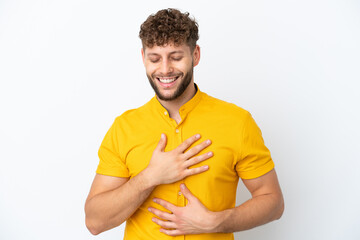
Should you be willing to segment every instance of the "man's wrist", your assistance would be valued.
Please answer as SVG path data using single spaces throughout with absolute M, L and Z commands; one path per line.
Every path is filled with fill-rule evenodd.
M 229 220 L 232 210 L 233 209 L 227 209 L 227 210 L 216 212 L 212 212 L 210 219 L 211 219 L 211 225 L 212 227 L 211 232 L 214 233 L 222 233 L 227 232 L 226 229 L 226 224 L 223 223 L 225 223 L 228 218 Z
M 153 188 L 161 184 L 159 183 L 158 182 L 158 178 L 152 174 L 151 170 L 147 167 L 139 174 L 141 177 L 143 185 L 146 189 L 149 188 Z

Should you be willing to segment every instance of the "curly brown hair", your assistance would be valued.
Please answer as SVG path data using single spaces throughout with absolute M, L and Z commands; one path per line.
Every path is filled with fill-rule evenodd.
M 145 22 L 141 25 L 140 29 L 139 36 L 142 42 L 143 48 L 147 47 L 151 48 L 155 45 L 160 46 L 164 46 L 170 43 L 176 46 L 186 43 L 190 47 L 191 51 L 193 51 L 199 38 L 198 31 L 198 25 L 195 19 L 191 19 L 188 12 L 182 13 L 178 9 L 167 8 L 159 11 L 155 14 L 150 15 Z

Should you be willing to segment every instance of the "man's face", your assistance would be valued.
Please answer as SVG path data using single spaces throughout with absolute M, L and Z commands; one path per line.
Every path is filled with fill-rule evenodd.
M 151 85 L 159 99 L 166 101 L 174 100 L 181 96 L 186 90 L 190 83 L 193 83 L 193 67 L 199 63 L 200 51 L 198 45 L 191 53 L 190 47 L 185 44 L 178 46 L 174 46 L 172 43 L 165 46 L 155 46 L 151 48 L 146 47 L 144 52 L 142 48 L 142 54 L 147 76 Z

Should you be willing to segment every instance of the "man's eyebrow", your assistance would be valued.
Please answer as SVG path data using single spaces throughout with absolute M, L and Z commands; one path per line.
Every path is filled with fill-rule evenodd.
M 150 56 L 159 56 L 159 54 L 155 53 L 148 53 L 145 55 Z
M 183 53 L 185 52 L 181 50 L 178 50 L 170 52 L 170 55 L 178 53 L 182 54 Z
M 182 54 L 185 52 L 181 50 L 176 50 L 171 52 L 170 51 L 169 55 L 178 54 Z M 148 53 L 147 52 L 147 56 L 160 56 L 160 54 L 156 53 L 150 53 L 152 52 Z

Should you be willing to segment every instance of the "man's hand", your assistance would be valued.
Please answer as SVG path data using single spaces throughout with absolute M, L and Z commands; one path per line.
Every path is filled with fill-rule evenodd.
M 262 176 L 254 179 L 242 179 L 245 185 L 252 195 L 252 198 L 239 206 L 221 211 L 213 212 L 209 210 L 182 184 L 181 191 L 188 201 L 188 205 L 184 207 L 178 207 L 168 202 L 161 199 L 155 198 L 154 201 L 166 209 L 170 211 L 170 213 L 153 208 L 147 209 L 161 219 L 153 218 L 153 221 L 161 227 L 160 231 L 171 236 L 191 234 L 212 233 L 218 232 L 227 233 L 247 230 L 261 225 L 280 218 L 284 209 L 284 202 L 283 198 L 275 170 L 274 169 Z
M 197 134 L 189 138 L 179 145 L 178 147 L 171 151 L 167 152 L 164 151 L 167 141 L 165 134 L 162 134 L 159 142 L 156 148 L 153 153 L 152 157 L 148 166 L 144 171 L 148 173 L 154 181 L 154 185 L 166 184 L 175 182 L 183 179 L 188 176 L 201 173 L 209 169 L 207 165 L 195 168 L 190 169 L 188 168 L 203 161 L 213 156 L 213 152 L 208 152 L 198 156 L 193 157 L 210 145 L 212 141 L 207 140 L 193 147 L 186 151 L 193 143 L 200 139 L 200 135 Z
M 156 198 L 155 197 L 153 201 L 162 206 L 166 209 L 172 213 L 165 212 L 154 208 L 149 208 L 148 210 L 163 220 L 154 217 L 152 220 L 161 227 L 160 231 L 168 235 L 172 236 L 192 234 L 209 233 L 213 231 L 217 225 L 215 213 L 208 210 L 189 190 L 185 185 L 186 184 L 181 184 L 180 187 L 181 191 L 184 196 L 188 201 L 187 206 L 183 207 L 178 207 L 164 200 Z

